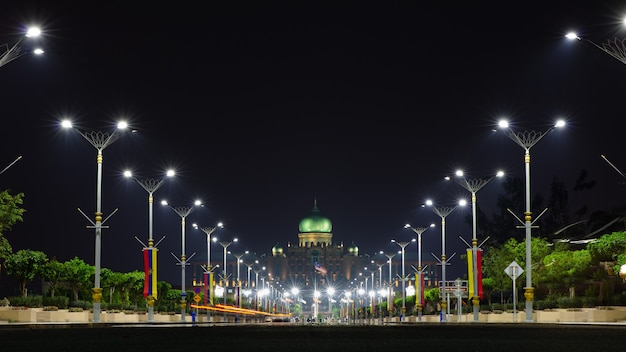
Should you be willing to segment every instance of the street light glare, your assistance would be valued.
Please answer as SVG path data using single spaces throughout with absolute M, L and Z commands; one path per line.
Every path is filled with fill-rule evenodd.
M 125 121 L 120 121 L 119 123 L 118 121 L 117 128 L 120 129 L 124 129 L 128 128 L 128 123 Z
M 42 55 L 44 52 L 44 50 L 40 48 L 37 48 L 33 50 L 33 53 L 36 55 Z
M 498 127 L 501 128 L 509 128 L 509 124 L 507 120 L 501 119 L 503 120 L 498 121 Z
M 175 176 L 175 171 L 172 169 L 170 169 L 166 171 L 166 175 L 167 177 L 171 177 Z
M 61 123 L 61 127 L 64 128 L 72 128 L 73 126 L 71 121 L 66 119 L 67 120 L 62 120 Z
M 41 35 L 41 31 L 39 27 L 31 27 L 27 30 L 26 37 L 32 38 L 37 37 L 40 35 Z
M 576 39 L 580 40 L 581 38 L 574 32 L 570 32 L 565 35 L 565 36 L 568 40 L 572 40 Z
M 465 174 L 464 173 L 462 170 L 457 170 L 455 173 L 456 176 L 461 177 Z
M 125 170 L 123 173 L 124 177 L 132 177 L 132 172 L 128 170 Z
M 565 126 L 565 121 L 561 119 L 557 121 L 555 125 L 556 128 L 560 128 Z

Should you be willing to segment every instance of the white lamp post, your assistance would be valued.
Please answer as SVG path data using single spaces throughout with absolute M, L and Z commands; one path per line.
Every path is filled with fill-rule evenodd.
M 382 290 L 383 285 L 382 278 L 382 267 L 386 264 L 384 263 L 380 263 L 376 261 L 371 261 L 376 265 L 377 265 L 379 273 L 379 284 L 378 291 L 379 295 L 378 304 L 378 312 L 380 325 L 382 325 L 382 316 L 383 318 L 382 304 L 383 288 Z
M 443 322 L 447 321 L 447 317 L 446 282 L 446 263 L 445 230 L 445 218 L 451 213 L 459 206 L 463 206 L 467 203 L 463 200 L 461 200 L 458 205 L 445 207 L 436 207 L 430 199 L 426 203 L 427 206 L 431 207 L 436 214 L 441 218 L 442 248 L 441 262 L 442 268 L 442 301 L 441 305 L 442 311 L 442 320 Z
M 212 233 L 218 229 L 224 227 L 223 223 L 219 222 L 213 227 L 205 226 L 207 227 L 199 227 L 195 222 L 192 226 L 196 229 L 199 229 L 206 234 L 207 244 L 207 264 L 205 270 L 204 276 L 205 284 L 205 293 L 204 301 L 205 305 L 213 305 L 214 290 L 213 283 L 213 269 L 211 263 L 211 240 L 215 241 L 217 239 L 211 237 Z M 207 308 L 207 322 L 211 322 L 211 310 Z
M 397 244 L 401 249 L 401 269 L 402 291 L 402 300 L 401 317 L 401 321 L 403 320 L 406 313 L 406 294 L 405 285 L 406 281 L 405 272 L 405 249 L 407 245 L 414 241 L 399 242 L 392 238 L 391 242 Z
M 478 289 L 479 280 L 478 279 L 479 274 L 477 268 L 478 268 L 477 255 L 478 251 L 477 228 L 477 221 L 476 195 L 478 191 L 496 177 L 501 177 L 504 175 L 504 171 L 499 171 L 494 175 L 488 178 L 483 179 L 477 178 L 471 179 L 467 179 L 464 175 L 463 171 L 459 170 L 455 172 L 457 183 L 471 193 L 472 211 L 472 275 L 473 295 L 472 299 L 473 309 L 473 318 L 475 322 L 479 322 L 479 305 L 480 299 Z
M 409 228 L 417 234 L 417 242 L 418 266 L 417 270 L 418 274 L 418 279 L 416 283 L 417 288 L 416 297 L 416 305 L 418 313 L 418 321 L 422 322 L 422 313 L 423 305 L 422 305 L 424 293 L 423 290 L 423 279 L 422 256 L 422 251 L 421 247 L 422 241 L 422 233 L 426 231 L 428 228 L 436 226 L 432 224 L 428 227 L 413 227 L 409 224 L 405 224 L 405 228 Z
M 186 206 L 174 207 L 168 204 L 167 200 L 163 200 L 161 203 L 165 206 L 170 206 L 171 209 L 175 211 L 175 213 L 179 215 L 181 219 L 181 258 L 179 259 L 179 263 L 181 267 L 181 299 L 180 303 L 181 307 L 181 321 L 185 322 L 186 306 L 185 268 L 188 264 L 187 259 L 191 259 L 193 255 L 188 258 L 186 258 L 185 247 L 185 220 L 188 215 L 198 206 L 202 205 L 201 201 L 197 200 L 195 201 L 193 206 Z
M 390 254 L 384 253 L 387 258 L 388 258 L 389 270 L 389 280 L 388 284 L 389 288 L 387 298 L 389 317 L 389 321 L 391 324 L 392 319 L 393 307 L 393 300 L 394 296 L 393 292 L 392 273 L 392 259 L 397 253 Z
M 114 142 L 121 136 L 118 130 L 125 130 L 128 126 L 124 120 L 117 124 L 117 129 L 110 133 L 97 131 L 87 132 L 77 130 L 88 142 L 97 149 L 97 174 L 96 197 L 96 204 L 95 221 L 91 221 L 79 208 L 79 210 L 92 224 L 89 228 L 93 227 L 95 230 L 95 272 L 94 287 L 92 291 L 93 305 L 93 322 L 100 322 L 101 301 L 102 297 L 102 290 L 100 286 L 101 260 L 101 238 L 102 228 L 109 228 L 103 225 L 107 218 L 103 220 L 103 214 L 101 209 L 102 201 L 102 178 L 103 156 L 103 150 Z M 69 120 L 65 120 L 60 123 L 63 128 L 73 128 L 72 124 Z
M 1 67 L 18 58 L 24 55 L 28 51 L 24 51 L 20 45 L 25 38 L 36 38 L 40 36 L 41 32 L 40 28 L 36 27 L 29 27 L 25 35 L 18 40 L 13 46 L 9 48 L 8 44 L 4 44 L 0 45 L 4 50 L 0 55 L 0 67 Z M 36 55 L 40 55 L 45 52 L 40 48 L 35 48 L 34 50 L 30 51 Z
M 225 292 L 224 297 L 224 304 L 226 305 L 227 301 L 226 300 L 226 296 L 227 298 L 226 292 L 228 284 L 227 269 L 227 255 L 228 253 L 227 248 L 233 243 L 239 241 L 237 240 L 239 239 L 235 238 L 233 240 L 229 241 L 218 241 L 218 242 L 223 248 L 223 264 L 224 266 L 222 272 L 223 273 L 224 287 Z
M 148 306 L 148 321 L 150 322 L 154 321 L 154 304 L 157 297 L 157 265 L 156 261 L 158 249 L 154 246 L 153 231 L 153 195 L 163 184 L 166 178 L 154 179 L 144 179 L 140 180 L 133 176 L 132 172 L 127 169 L 124 173 L 125 177 L 134 179 L 144 190 L 148 192 L 149 218 L 148 245 L 143 247 L 144 257 L 148 259 L 145 263 L 149 263 L 146 269 L 147 275 L 145 275 L 144 286 L 144 296 L 146 297 Z M 166 170 L 166 177 L 173 177 L 175 174 L 174 170 Z
M 245 253 L 234 254 L 234 255 L 237 259 L 237 269 L 236 286 L 237 290 L 241 290 L 240 270 L 240 264 L 242 261 L 242 257 L 248 253 L 248 251 L 243 252 Z M 241 307 L 241 299 L 238 291 L 238 305 L 240 309 Z
M 335 292 L 335 288 L 331 286 L 330 285 L 327 289 L 327 293 L 329 301 L 329 309 L 328 311 L 331 315 L 332 313 L 332 306 L 333 296 Z
M 526 250 L 526 284 L 524 296 L 526 300 L 525 303 L 526 321 L 530 322 L 534 321 L 532 316 L 533 310 L 534 288 L 532 287 L 531 272 L 532 267 L 531 264 L 532 259 L 531 254 L 531 237 L 532 219 L 530 185 L 530 149 L 544 137 L 548 133 L 557 128 L 562 128 L 565 124 L 565 120 L 558 120 L 554 126 L 543 132 L 538 132 L 533 130 L 529 131 L 515 132 L 510 128 L 507 120 L 501 120 L 498 124 L 499 128 L 506 130 L 508 137 L 525 150 L 524 158 L 525 168 L 525 189 L 526 207 L 523 225 L 525 230 Z

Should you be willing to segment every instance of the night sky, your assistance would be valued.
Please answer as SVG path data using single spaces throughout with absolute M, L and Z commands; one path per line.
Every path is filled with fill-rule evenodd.
M 227 227 L 215 234 L 221 239 L 240 239 L 230 250 L 270 254 L 273 245 L 297 244 L 298 222 L 311 212 L 315 199 L 322 213 L 332 220 L 334 243 L 357 244 L 361 254 L 397 250 L 391 239 L 407 240 L 415 235 L 402 227 L 408 222 L 417 227 L 440 222 L 439 217 L 421 205 L 430 197 L 439 205 L 450 205 L 461 196 L 469 200 L 469 193 L 454 183 L 444 183 L 443 177 L 462 167 L 468 176 L 483 177 L 503 168 L 509 177 L 524 177 L 523 149 L 499 132 L 492 132 L 498 118 L 508 117 L 516 130 L 547 130 L 557 117 L 567 119 L 568 127 L 545 137 L 531 150 L 532 191 L 547 196 L 553 176 L 572 187 L 582 168 L 599 184 L 590 192 L 570 196 L 570 201 L 598 210 L 625 203 L 624 179 L 601 158 L 601 153 L 626 172 L 623 136 L 625 65 L 584 41 L 567 41 L 563 35 L 571 29 L 597 43 L 626 36 L 621 20 L 626 12 L 621 1 L 594 1 L 572 9 L 571 2 L 439 2 L 432 4 L 414 1 L 347 2 L 204 2 L 85 1 L 57 3 L 27 0 L 0 5 L 0 43 L 15 44 L 27 24 L 40 24 L 45 35 L 38 40 L 47 53 L 43 56 L 24 56 L 0 68 L 2 114 L 0 166 L 4 168 L 18 156 L 24 157 L 0 176 L 0 188 L 25 193 L 25 219 L 6 234 L 15 251 L 26 248 L 41 251 L 64 262 L 76 256 L 94 264 L 94 232 L 78 208 L 93 218 L 96 200 L 96 150 L 75 131 L 61 130 L 58 121 L 69 116 L 81 130 L 112 131 L 115 121 L 124 117 L 136 132 L 124 136 L 104 150 L 102 208 L 105 218 L 118 209 L 106 222 L 102 237 L 102 266 L 117 271 L 142 270 L 140 240 L 148 241 L 148 194 L 137 183 L 122 177 L 122 171 L 130 167 L 139 178 L 160 178 L 165 168 L 174 167 L 179 174 L 155 193 L 154 238 L 160 240 L 159 279 L 178 284 L 180 270 L 171 254 L 181 256 L 180 216 L 157 202 L 167 198 L 172 205 L 187 205 L 199 197 L 205 204 L 187 217 L 186 252 L 206 256 L 206 235 L 190 225 L 211 226 L 222 220 Z M 471 210 L 461 208 L 447 218 L 447 254 L 456 253 L 449 271 L 463 275 L 461 252 L 471 237 L 471 226 L 463 220 Z M 479 206 L 492 214 L 502 186 L 493 181 L 477 194 Z M 430 253 L 441 254 L 440 228 L 424 233 L 423 256 L 432 261 Z M 213 245 L 211 254 L 221 258 L 221 246 Z M 513 210 L 521 217 L 524 209 Z

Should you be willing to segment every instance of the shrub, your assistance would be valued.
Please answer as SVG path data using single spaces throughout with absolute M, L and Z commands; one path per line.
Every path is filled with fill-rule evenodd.
M 534 303 L 535 309 L 541 310 L 554 309 L 558 307 L 558 304 L 556 300 L 546 299 L 544 300 L 539 300 Z
M 43 307 L 43 297 L 41 296 L 29 296 L 25 297 L 21 296 L 17 296 L 13 297 L 10 297 L 9 300 L 10 301 L 12 306 L 22 306 L 30 308 L 39 308 Z
M 43 305 L 46 306 L 55 306 L 61 309 L 67 309 L 69 306 L 69 298 L 65 296 L 57 296 L 53 297 L 43 297 Z
M 582 299 L 578 297 L 573 298 L 565 297 L 560 297 L 557 301 L 558 307 L 561 308 L 582 308 L 583 304 Z

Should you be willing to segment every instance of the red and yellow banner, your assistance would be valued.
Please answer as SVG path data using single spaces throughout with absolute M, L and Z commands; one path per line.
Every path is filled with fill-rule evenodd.
M 468 285 L 469 290 L 468 295 L 470 298 L 475 296 L 475 292 L 477 292 L 480 299 L 483 299 L 482 274 L 482 249 L 478 248 L 476 252 L 476 256 L 477 270 L 476 269 L 477 276 L 477 280 L 478 291 L 474 286 L 473 253 L 473 249 L 469 248 L 471 249 L 467 249 L 468 277 Z
M 155 299 L 157 299 L 157 253 L 158 249 L 153 247 L 143 248 L 144 264 L 144 273 L 145 277 L 144 284 L 144 289 L 143 293 L 144 297 L 152 296 Z

